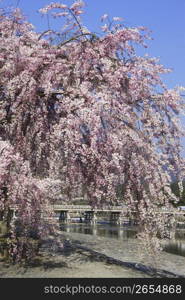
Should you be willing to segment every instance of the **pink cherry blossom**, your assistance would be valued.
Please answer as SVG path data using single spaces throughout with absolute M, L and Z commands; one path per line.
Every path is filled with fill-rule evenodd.
M 20 11 L 16 11 L 13 16 L 5 14 L 1 11 L 0 20 L 0 183 L 0 209 L 6 219 L 11 206 L 17 207 L 18 213 L 18 220 L 22 225 L 22 235 L 25 241 L 19 240 L 13 220 L 9 225 L 11 234 L 9 244 L 10 254 L 18 260 L 24 257 L 23 248 L 27 249 L 27 259 L 36 253 L 29 244 L 30 230 L 35 231 L 39 239 L 50 234 L 57 235 L 59 225 L 51 218 L 53 215 L 52 204 L 59 200 L 68 203 L 76 196 L 83 196 L 94 207 L 109 205 L 127 205 L 129 213 L 138 218 L 141 239 L 151 242 L 152 246 L 158 245 L 158 235 L 162 238 L 169 233 L 166 223 L 173 228 L 173 219 L 169 219 L 167 215 L 158 213 L 160 207 L 172 208 L 172 202 L 177 202 L 178 198 L 172 193 L 170 186 L 172 176 L 179 180 L 179 188 L 182 193 L 182 180 L 185 172 L 184 161 L 180 155 L 181 151 L 180 137 L 185 135 L 179 116 L 184 111 L 185 103 L 177 90 L 168 90 L 162 81 L 160 75 L 170 72 L 154 58 L 138 56 L 133 45 L 140 44 L 144 46 L 149 32 L 143 28 L 127 28 L 122 25 L 111 28 L 107 14 L 102 17 L 108 24 L 103 27 L 104 34 L 98 35 L 91 32 L 82 24 L 81 9 L 85 3 L 81 1 L 75 1 L 71 7 L 60 3 L 52 3 L 39 11 L 43 13 L 48 13 L 53 10 L 57 9 L 56 17 L 65 17 L 66 23 L 58 33 L 51 29 L 41 34 L 34 31 L 33 26 L 20 16 Z M 47 217 L 47 222 L 43 214 Z

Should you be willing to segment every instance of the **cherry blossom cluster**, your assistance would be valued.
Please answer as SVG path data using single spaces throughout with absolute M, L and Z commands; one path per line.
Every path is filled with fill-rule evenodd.
M 119 204 L 127 205 L 129 213 L 138 219 L 141 238 L 145 237 L 155 245 L 158 236 L 167 237 L 167 223 L 173 228 L 173 221 L 159 211 L 162 206 L 173 210 L 172 203 L 178 201 L 170 189 L 171 179 L 175 177 L 181 182 L 184 175 L 184 161 L 180 155 L 181 149 L 180 138 L 184 133 L 179 116 L 184 112 L 185 104 L 177 89 L 169 90 L 162 82 L 161 75 L 170 72 L 154 58 L 138 56 L 133 45 L 137 44 L 145 46 L 145 41 L 148 37 L 148 32 L 143 28 L 126 28 L 117 17 L 113 18 L 113 27 L 110 26 L 108 14 L 102 17 L 102 22 L 106 22 L 107 29 L 103 28 L 104 34 L 99 36 L 90 31 L 84 26 L 80 15 L 85 3 L 81 1 L 76 1 L 70 7 L 60 3 L 52 3 L 39 11 L 44 14 L 56 9 L 60 11 L 58 17 L 67 16 L 65 25 L 60 32 L 51 31 L 54 36 L 62 38 L 60 42 L 54 43 L 45 37 L 45 32 L 41 34 L 34 31 L 33 27 L 17 12 L 9 16 L 2 13 L 0 17 L 0 138 L 0 188 L 1 192 L 0 209 L 6 211 L 14 202 L 19 208 L 18 220 L 24 225 L 24 235 L 28 237 L 31 224 L 35 224 L 39 235 L 46 230 L 55 233 L 57 227 L 44 221 L 37 213 L 43 209 L 51 216 L 50 204 L 59 199 L 68 203 L 76 196 L 83 196 L 94 207 Z M 19 245 L 13 253 L 21 256 L 23 245 Z M 16 228 L 12 226 L 12 245 L 15 244 Z M 179 184 L 181 190 L 183 185 Z

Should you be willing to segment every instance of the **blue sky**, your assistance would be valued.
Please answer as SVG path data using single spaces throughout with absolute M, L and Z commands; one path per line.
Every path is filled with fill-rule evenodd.
M 148 42 L 149 48 L 144 50 L 150 55 L 160 58 L 160 62 L 168 68 L 174 71 L 170 74 L 166 75 L 163 78 L 169 88 L 173 88 L 177 85 L 181 85 L 185 86 L 185 78 L 184 74 L 185 64 L 185 0 L 106 0 L 86 0 L 86 13 L 84 17 L 84 24 L 93 31 L 99 31 L 100 25 L 100 18 L 105 12 L 111 16 L 118 16 L 123 17 L 127 26 L 145 26 L 152 30 L 152 36 L 154 40 Z M 1 0 L 1 6 L 16 5 L 19 1 L 19 7 L 23 9 L 29 20 L 32 23 L 36 26 L 36 30 L 41 31 L 47 28 L 47 22 L 46 18 L 41 18 L 38 9 L 50 3 L 52 1 L 44 0 L 18 0 Z M 67 0 L 61 1 L 57 1 L 68 4 L 74 1 Z M 51 24 L 52 26 L 52 20 L 50 20 Z
M 86 0 L 86 13 L 84 16 L 84 25 L 93 31 L 99 31 L 101 26 L 100 17 L 107 12 L 111 17 L 118 16 L 123 17 L 126 25 L 129 26 L 144 26 L 150 29 L 152 33 L 153 40 L 148 42 L 149 48 L 144 51 L 151 56 L 159 57 L 161 63 L 167 68 L 171 68 L 173 72 L 164 76 L 163 79 L 169 89 L 179 85 L 185 86 L 185 77 L 184 73 L 185 67 L 185 0 L 105 0 Z M 22 8 L 29 21 L 35 25 L 37 31 L 41 31 L 47 29 L 47 18 L 41 18 L 38 9 L 50 3 L 52 1 L 44 0 L 0 0 L 0 6 L 16 5 L 19 1 L 19 7 Z M 57 1 L 68 5 L 74 1 L 69 0 Z M 52 27 L 52 20 L 50 20 L 51 24 Z

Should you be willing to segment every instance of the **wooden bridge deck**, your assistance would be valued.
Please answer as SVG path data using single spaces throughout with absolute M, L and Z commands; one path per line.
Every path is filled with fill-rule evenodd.
M 126 205 L 120 206 L 109 206 L 97 207 L 93 207 L 89 205 L 71 205 L 59 204 L 55 204 L 50 206 L 55 212 L 59 211 L 78 212 L 111 212 L 124 213 L 129 212 L 128 208 Z M 176 208 L 170 210 L 165 208 L 159 208 L 157 211 L 156 209 L 156 213 L 168 214 L 185 216 L 185 210 L 180 210 Z M 18 206 L 17 205 L 13 206 L 13 204 L 10 208 L 15 211 L 18 210 Z
M 58 204 L 54 205 L 53 206 L 54 211 L 68 211 L 75 212 L 80 211 L 78 212 L 84 211 L 101 212 L 120 212 L 127 211 L 127 207 L 125 206 L 109 206 L 101 207 L 96 208 L 89 205 L 61 205 Z
M 92 206 L 88 205 L 64 205 L 56 204 L 52 206 L 55 212 L 56 211 L 64 211 L 79 212 L 85 211 L 100 212 L 127 212 L 128 210 L 127 206 L 126 205 L 122 206 L 113 206 L 95 207 L 93 208 Z M 163 208 L 158 210 L 157 209 L 156 213 L 170 214 L 179 215 L 185 215 L 185 211 L 181 211 L 175 208 L 171 210 L 170 210 Z

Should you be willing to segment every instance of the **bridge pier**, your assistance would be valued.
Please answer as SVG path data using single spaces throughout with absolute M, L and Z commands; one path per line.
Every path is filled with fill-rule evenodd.
M 111 212 L 110 215 L 110 223 L 112 224 L 121 225 L 122 224 L 121 213 L 122 212 Z
M 86 211 L 85 214 L 85 223 L 96 224 L 97 220 L 97 216 L 95 211 Z
M 70 219 L 70 215 L 68 211 L 60 211 L 60 213 L 59 220 L 63 222 L 64 223 L 69 223 L 71 218 Z

